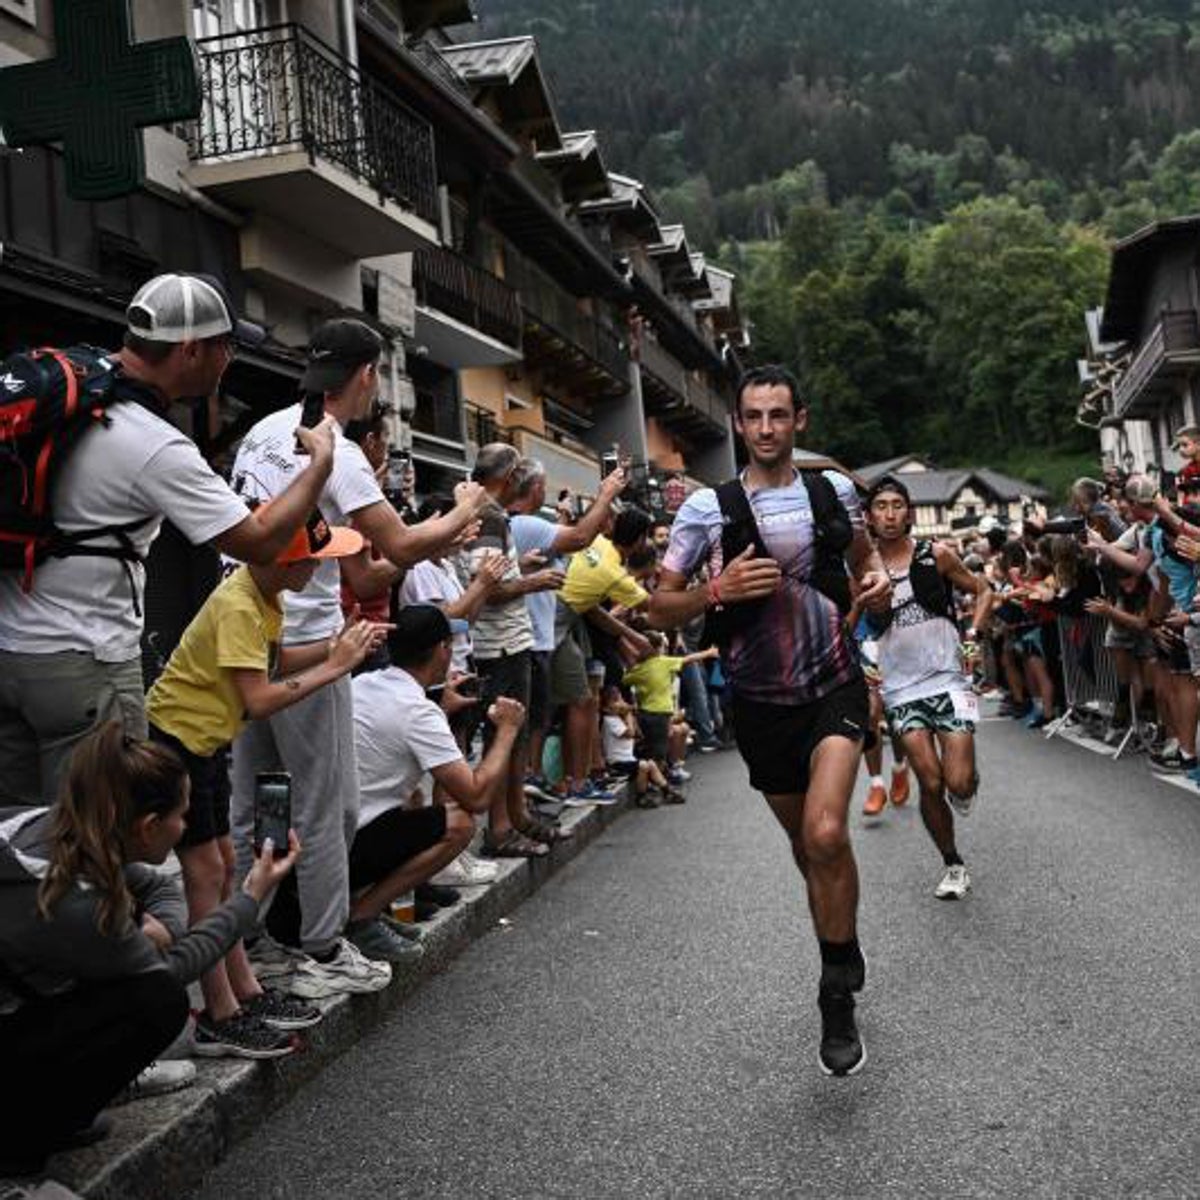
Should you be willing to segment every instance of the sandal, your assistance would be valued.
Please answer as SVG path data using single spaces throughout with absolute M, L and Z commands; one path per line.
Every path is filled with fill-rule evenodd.
M 517 829 L 512 828 L 497 839 L 490 832 L 485 834 L 481 851 L 485 856 L 495 858 L 539 858 L 549 854 L 549 847 L 539 842 L 533 841 L 521 834 Z
M 574 837 L 574 831 L 565 830 L 553 824 L 530 817 L 524 823 L 514 826 L 520 835 L 534 842 L 549 846 L 570 840 Z

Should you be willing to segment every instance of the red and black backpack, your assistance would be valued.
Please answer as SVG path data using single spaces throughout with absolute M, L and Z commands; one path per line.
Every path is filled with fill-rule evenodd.
M 130 572 L 129 563 L 142 561 L 128 534 L 145 524 L 147 519 L 67 533 L 57 527 L 52 510 L 53 488 L 66 460 L 84 432 L 109 423 L 108 410 L 114 403 L 130 400 L 153 406 L 152 396 L 139 384 L 122 376 L 105 352 L 85 344 L 62 349 L 44 348 L 13 353 L 0 363 L 0 570 L 21 570 L 24 590 L 32 590 L 35 568 L 48 558 L 83 555 L 119 559 Z M 108 545 L 90 545 L 98 538 L 111 539 Z

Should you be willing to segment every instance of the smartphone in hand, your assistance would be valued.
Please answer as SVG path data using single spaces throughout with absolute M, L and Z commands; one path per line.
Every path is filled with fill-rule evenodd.
M 324 394 L 319 393 L 306 393 L 303 398 L 300 424 L 306 428 L 314 428 L 323 420 L 325 413 Z M 295 447 L 297 453 L 307 453 L 297 437 Z
M 256 854 L 260 853 L 265 840 L 270 838 L 273 843 L 273 858 L 285 857 L 288 852 L 289 833 L 291 826 L 291 775 L 285 771 L 272 772 L 260 772 L 256 775 L 254 799 L 254 848 Z

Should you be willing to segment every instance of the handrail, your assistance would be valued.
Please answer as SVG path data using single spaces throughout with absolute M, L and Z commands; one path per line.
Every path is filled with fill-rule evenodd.
M 336 165 L 380 194 L 436 225 L 438 210 L 433 130 L 429 124 L 304 27 L 293 23 L 198 40 L 197 45 L 203 94 L 201 116 L 191 129 L 190 152 L 194 159 L 244 158 L 298 149 Z
M 517 295 L 507 283 L 454 252 L 444 249 L 421 250 L 415 254 L 413 275 L 418 304 L 440 311 L 509 346 L 519 347 L 521 343 L 522 317 Z

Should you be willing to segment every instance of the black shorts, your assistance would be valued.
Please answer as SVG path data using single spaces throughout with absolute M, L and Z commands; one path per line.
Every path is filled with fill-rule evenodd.
M 480 696 L 479 711 L 484 717 L 484 749 L 490 746 L 495 734 L 494 726 L 486 718 L 486 714 L 494 700 L 504 695 L 519 702 L 528 710 L 530 706 L 531 670 L 532 651 L 525 650 L 492 659 L 476 660 L 480 681 Z M 521 728 L 517 741 L 518 746 L 527 735 L 528 725 L 527 721 Z
M 376 817 L 356 833 L 349 855 L 349 886 L 353 890 L 369 887 L 381 881 L 402 865 L 437 844 L 445 835 L 447 823 L 446 810 L 442 804 L 416 809 L 392 808 Z
M 819 743 L 826 738 L 836 736 L 863 742 L 869 723 L 869 700 L 865 682 L 860 678 L 842 686 L 817 701 L 799 706 L 780 705 L 749 700 L 734 694 L 732 712 L 738 748 L 749 769 L 751 786 L 768 795 L 804 794 L 809 787 L 811 758 Z
M 169 747 L 180 757 L 187 771 L 190 782 L 190 800 L 184 833 L 178 844 L 183 849 L 202 845 L 229 834 L 231 793 L 228 747 L 222 747 L 211 756 L 197 756 L 175 737 L 151 724 L 148 729 L 151 740 Z
M 544 732 L 549 726 L 552 713 L 552 694 L 550 664 L 553 651 L 530 651 L 530 698 L 526 726 L 531 734 Z
M 637 718 L 641 736 L 637 749 L 639 757 L 661 763 L 667 760 L 671 717 L 670 713 L 658 713 L 638 710 Z

